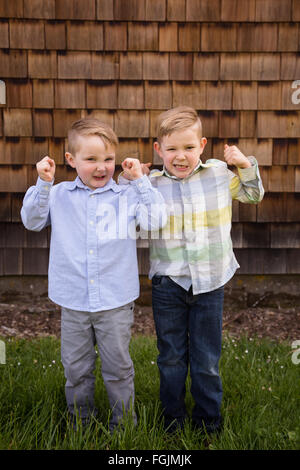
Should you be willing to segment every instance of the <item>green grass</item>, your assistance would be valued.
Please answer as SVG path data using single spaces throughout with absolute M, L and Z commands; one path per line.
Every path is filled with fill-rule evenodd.
M 201 433 L 193 431 L 189 422 L 181 433 L 170 436 L 163 431 L 159 398 L 159 376 L 156 364 L 157 352 L 155 339 L 150 337 L 133 337 L 131 344 L 131 355 L 135 365 L 136 413 L 139 418 L 136 428 L 128 418 L 123 428 L 111 435 L 108 431 L 109 412 L 108 401 L 101 376 L 100 361 L 97 361 L 95 401 L 100 413 L 89 428 L 75 432 L 68 421 L 64 392 L 65 379 L 60 359 L 60 342 L 53 338 L 44 338 L 35 340 L 3 339 L 6 346 L 6 364 L 0 365 L 0 449 L 56 449 L 153 450 L 186 450 L 205 449 L 205 442 Z M 244 338 L 239 340 L 225 336 L 220 367 L 224 392 L 222 411 L 224 422 L 224 431 L 218 436 L 212 436 L 209 440 L 209 449 L 258 450 L 300 449 L 300 365 L 293 364 L 291 357 L 291 345 L 262 340 Z M 187 391 L 186 402 L 190 414 L 193 404 L 192 396 Z

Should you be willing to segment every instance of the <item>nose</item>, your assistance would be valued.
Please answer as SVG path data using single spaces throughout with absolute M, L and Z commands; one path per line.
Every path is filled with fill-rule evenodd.
M 178 150 L 177 154 L 176 155 L 177 158 L 182 160 L 185 159 L 185 155 L 184 150 Z
M 98 171 L 101 171 L 105 169 L 103 168 L 105 168 L 103 164 L 99 163 L 98 163 L 96 167 L 97 172 Z

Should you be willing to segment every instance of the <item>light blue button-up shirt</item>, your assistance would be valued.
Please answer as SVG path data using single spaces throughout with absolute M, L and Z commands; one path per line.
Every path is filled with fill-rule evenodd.
M 51 235 L 48 278 L 48 294 L 50 299 L 58 305 L 75 310 L 94 312 L 116 308 L 135 300 L 139 295 L 139 282 L 136 246 L 137 224 L 143 230 L 157 230 L 167 222 L 164 200 L 159 192 L 153 188 L 148 178 L 144 176 L 125 186 L 120 186 L 112 179 L 103 187 L 93 191 L 81 182 L 79 176 L 73 182 L 65 182 L 54 185 L 38 178 L 36 186 L 30 187 L 25 195 L 21 212 L 21 219 L 28 230 L 39 231 L 51 223 Z

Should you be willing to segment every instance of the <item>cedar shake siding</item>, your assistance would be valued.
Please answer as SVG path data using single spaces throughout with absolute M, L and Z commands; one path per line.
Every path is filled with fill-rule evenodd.
M 50 229 L 37 233 L 28 232 L 21 223 L 20 210 L 24 193 L 36 180 L 35 164 L 47 153 L 56 160 L 56 182 L 75 179 L 74 171 L 64 161 L 67 129 L 74 120 L 87 116 L 97 116 L 112 126 L 120 139 L 116 175 L 120 172 L 120 164 L 125 154 L 134 153 L 144 162 L 152 161 L 158 168 L 161 161 L 152 149 L 155 136 L 155 119 L 160 112 L 174 106 L 187 105 L 195 107 L 203 120 L 204 135 L 209 139 L 202 159 L 213 156 L 222 160 L 224 143 L 235 144 L 245 153 L 255 155 L 259 164 L 266 194 L 258 206 L 233 203 L 233 223 L 232 234 L 235 253 L 241 266 L 238 274 L 300 274 L 300 102 L 300 89 L 292 88 L 293 82 L 300 79 L 300 0 L 16 0 L 12 1 L 0 0 L 0 80 L 5 82 L 6 103 L 0 104 L 0 276 L 15 275 L 47 275 Z M 140 274 L 148 274 L 148 243 L 142 242 L 138 251 Z M 293 92 L 299 99 L 292 103 Z

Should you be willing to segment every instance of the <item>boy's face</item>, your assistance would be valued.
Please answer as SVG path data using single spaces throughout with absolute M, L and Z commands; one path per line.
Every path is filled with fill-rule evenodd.
M 87 136 L 81 136 L 79 135 L 76 142 L 77 148 L 75 155 L 68 153 L 65 155 L 70 166 L 76 169 L 78 175 L 84 184 L 93 190 L 104 187 L 113 176 L 115 169 L 115 147 L 107 144 L 106 148 L 103 141 L 100 137 L 95 135 Z
M 159 156 L 163 159 L 164 165 L 168 173 L 179 178 L 185 178 L 190 175 L 198 164 L 200 157 L 204 150 L 207 141 L 205 137 L 201 138 L 200 139 L 198 126 L 196 125 L 185 129 L 176 131 L 169 135 L 162 138 L 161 143 L 155 142 L 154 147 Z

